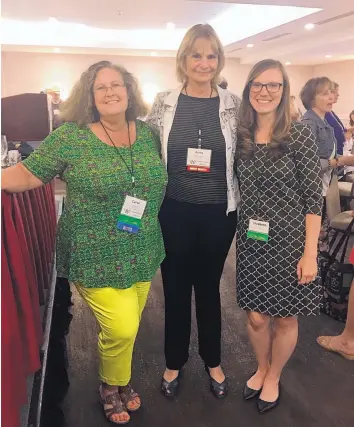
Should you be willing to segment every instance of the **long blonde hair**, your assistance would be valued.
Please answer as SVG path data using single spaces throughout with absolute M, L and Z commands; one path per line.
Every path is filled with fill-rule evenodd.
M 128 93 L 128 107 L 126 111 L 126 119 L 130 121 L 146 115 L 148 110 L 142 98 L 136 78 L 123 67 L 115 65 L 108 61 L 101 61 L 92 65 L 82 74 L 80 79 L 73 88 L 69 97 L 60 107 L 60 117 L 65 121 L 70 122 L 74 122 L 81 126 L 98 121 L 100 117 L 94 101 L 93 86 L 99 71 L 105 68 L 110 68 L 115 70 L 121 74 Z
M 247 158 L 252 157 L 255 149 L 255 135 L 257 128 L 257 113 L 253 108 L 249 100 L 251 83 L 261 74 L 268 69 L 279 69 L 283 77 L 283 91 L 282 98 L 277 110 L 276 119 L 273 127 L 270 144 L 268 144 L 269 152 L 273 157 L 278 158 L 285 151 L 285 142 L 289 137 L 291 124 L 290 105 L 290 84 L 288 76 L 283 65 L 278 61 L 271 59 L 267 59 L 259 62 L 253 67 L 248 76 L 246 85 L 243 91 L 239 116 L 238 137 L 238 150 L 237 148 L 238 157 Z
M 212 81 L 213 86 L 217 84 L 219 80 L 220 74 L 225 65 L 225 56 L 223 47 L 221 42 L 214 29 L 208 24 L 197 24 L 188 30 L 183 39 L 177 53 L 176 62 L 176 69 L 178 80 L 184 84 L 187 82 L 186 65 L 186 58 L 188 54 L 190 54 L 197 39 L 202 38 L 209 40 L 215 53 L 218 58 L 218 66 L 214 77 Z

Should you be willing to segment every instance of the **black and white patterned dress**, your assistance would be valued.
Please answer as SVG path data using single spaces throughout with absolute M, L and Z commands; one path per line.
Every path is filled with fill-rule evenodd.
M 237 232 L 237 300 L 242 309 L 259 312 L 273 316 L 286 317 L 300 315 L 319 314 L 320 286 L 318 280 L 306 285 L 299 285 L 297 277 L 297 265 L 303 254 L 305 239 L 305 214 L 321 215 L 322 205 L 322 184 L 320 176 L 320 163 L 317 144 L 309 128 L 299 123 L 292 123 L 289 141 L 286 147 L 286 152 L 278 160 L 269 156 L 267 144 L 257 144 L 254 156 L 248 160 L 238 160 L 237 169 L 241 194 L 241 206 Z M 250 219 L 260 219 L 270 222 L 269 238 L 268 242 L 258 241 L 246 238 Z

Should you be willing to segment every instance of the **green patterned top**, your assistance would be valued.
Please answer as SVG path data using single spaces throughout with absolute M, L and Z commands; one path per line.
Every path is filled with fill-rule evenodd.
M 80 128 L 74 123 L 66 123 L 49 135 L 36 151 L 31 154 L 23 163 L 26 168 L 46 184 L 60 173 L 67 185 L 67 194 L 64 211 L 59 221 L 57 241 L 57 269 L 59 277 L 66 277 L 72 282 L 78 282 L 88 288 L 110 287 L 123 289 L 131 287 L 136 282 L 151 281 L 165 255 L 164 246 L 158 218 L 158 213 L 162 202 L 167 181 L 167 174 L 159 155 L 156 138 L 144 122 L 136 120 L 136 141 L 132 146 L 134 168 L 136 197 L 147 201 L 140 229 L 136 235 L 117 229 L 117 222 L 126 195 L 132 195 L 131 175 L 114 147 L 103 143 L 88 127 Z M 117 148 L 130 168 L 131 162 L 129 146 Z

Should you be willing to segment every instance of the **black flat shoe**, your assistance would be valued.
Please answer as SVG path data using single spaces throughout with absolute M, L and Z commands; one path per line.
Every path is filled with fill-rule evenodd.
M 220 399 L 222 399 L 226 397 L 228 392 L 228 383 L 226 377 L 225 380 L 221 383 L 220 383 L 215 380 L 211 377 L 209 369 L 207 365 L 205 365 L 205 370 L 207 373 L 210 379 L 210 389 L 215 398 Z
M 259 396 L 261 392 L 262 389 L 258 390 L 255 390 L 249 387 L 248 387 L 247 383 L 246 383 L 243 390 L 243 396 L 244 400 L 250 400 L 254 398 Z
M 246 383 L 243 390 L 243 396 L 244 400 L 250 400 L 254 398 L 259 396 L 261 392 L 262 388 L 260 390 L 256 390 L 249 387 L 246 381 Z M 256 371 L 251 375 L 250 379 L 251 378 L 255 375 L 257 371 Z
M 163 377 L 162 376 L 161 385 L 161 391 L 166 397 L 171 398 L 175 397 L 177 395 L 179 387 L 179 381 L 181 373 L 181 371 L 180 370 L 178 375 L 173 381 L 169 382 Z
M 279 394 L 277 399 L 273 402 L 268 402 L 258 398 L 257 403 L 258 410 L 260 414 L 266 413 L 267 412 L 273 409 L 279 405 L 280 399 L 280 383 L 279 386 Z

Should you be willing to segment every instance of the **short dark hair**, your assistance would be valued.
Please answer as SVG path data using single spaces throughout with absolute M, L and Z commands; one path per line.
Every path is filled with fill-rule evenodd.
M 300 93 L 300 97 L 303 104 L 307 111 L 312 108 L 316 95 L 321 92 L 324 88 L 328 86 L 333 91 L 333 82 L 329 78 L 325 77 L 316 77 L 318 78 L 313 78 L 307 81 L 307 82 L 302 89 Z

